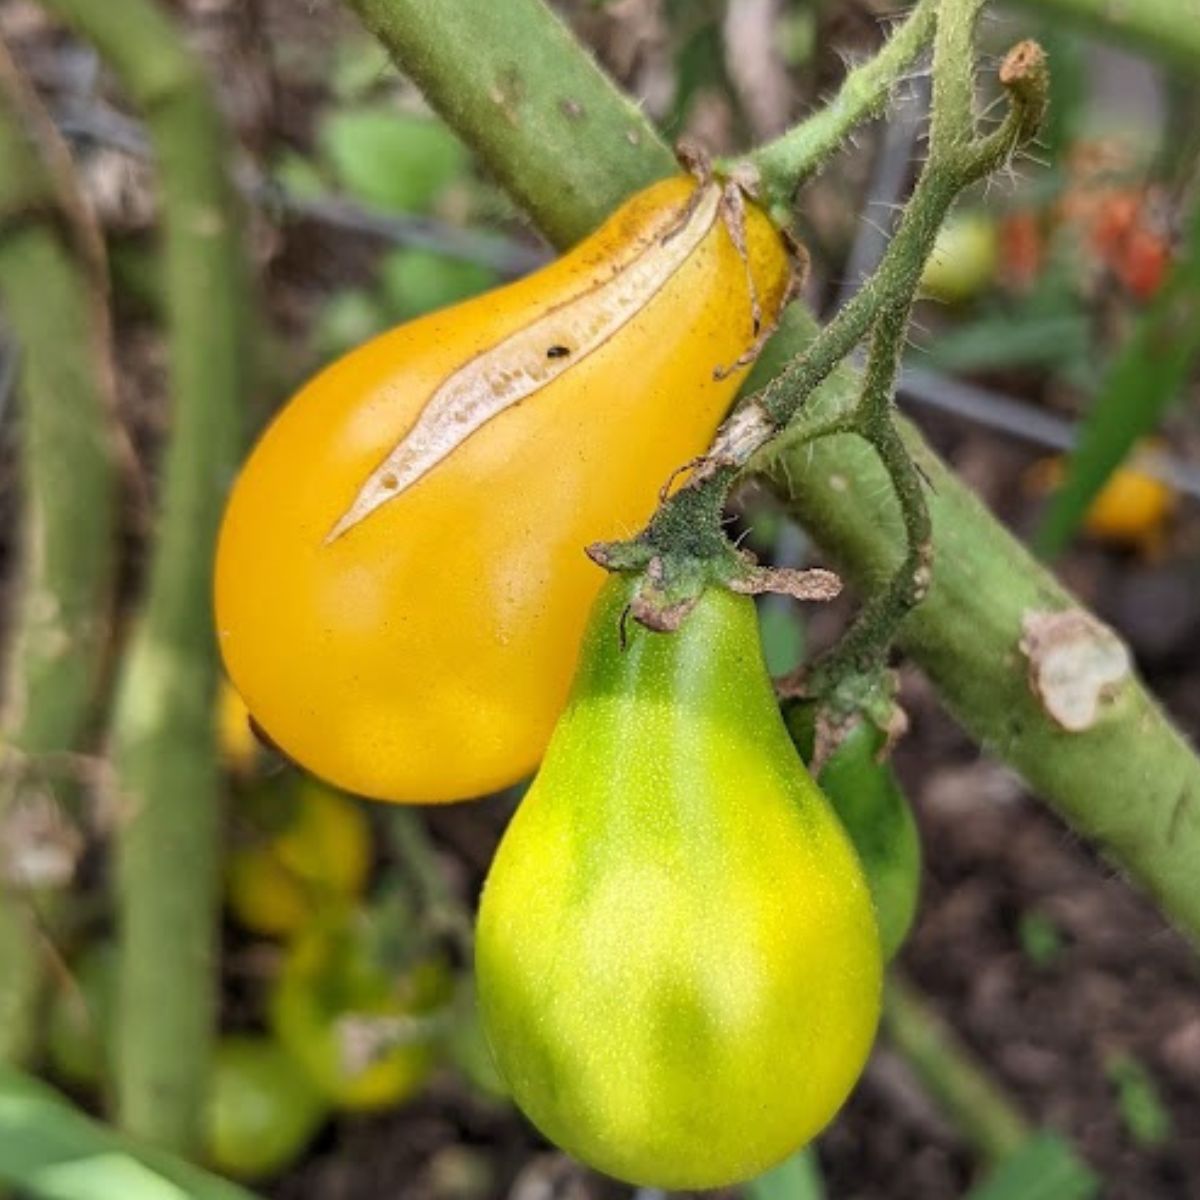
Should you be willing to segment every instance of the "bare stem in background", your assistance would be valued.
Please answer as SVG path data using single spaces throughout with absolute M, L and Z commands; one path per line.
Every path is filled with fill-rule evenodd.
M 1023 619 L 1028 612 L 1068 610 L 1076 603 L 994 519 L 910 427 L 903 428 L 910 452 L 932 485 L 929 498 L 938 566 L 929 595 L 901 627 L 901 644 L 933 679 L 948 707 L 973 735 L 1023 773 L 1037 792 L 1146 887 L 1170 917 L 1200 941 L 1200 888 L 1195 887 L 1195 863 L 1200 860 L 1200 763 L 1132 672 L 1110 691 L 1101 718 L 1086 732 L 1068 733 L 1056 723 L 1029 685 L 1029 663 L 1021 649 Z M 642 183 L 670 172 L 673 163 L 641 116 L 632 129 L 630 102 L 598 74 L 589 56 L 554 23 L 553 53 L 529 56 L 553 18 L 538 0 L 510 0 L 481 36 L 474 36 L 475 23 L 500 9 L 482 0 L 350 0 L 448 121 L 502 180 L 536 179 L 539 187 L 529 207 L 536 222 L 561 246 L 581 236 Z M 875 588 L 891 577 L 903 555 L 904 537 L 885 475 L 869 448 L 849 436 L 805 447 L 800 427 L 795 446 L 778 451 L 765 467 L 790 509 L 858 583 Z M 761 361 L 750 386 L 760 386 L 802 351 L 817 331 L 812 316 L 797 303 Z M 505 76 L 522 97 L 510 121 L 499 121 L 485 102 L 455 103 L 459 81 L 492 81 Z M 860 389 L 854 372 L 842 367 L 813 395 L 806 420 L 822 421 L 852 403 Z M 542 135 L 576 94 L 576 80 L 584 80 L 589 121 L 569 147 Z M 435 55 L 428 46 L 432 24 L 451 35 L 450 49 Z M 514 191 L 523 202 L 532 187 Z
M 160 178 L 172 396 L 171 437 L 162 466 L 160 516 L 146 593 L 120 674 L 112 732 L 120 818 L 117 864 L 120 951 L 117 1065 L 118 1117 L 125 1129 L 149 1141 L 189 1153 L 198 1147 L 213 1033 L 220 789 L 212 718 L 217 669 L 210 597 L 213 550 L 223 499 L 239 458 L 249 377 L 248 330 L 250 315 L 226 134 L 200 66 L 185 48 L 181 34 L 152 0 L 48 0 L 48 7 L 94 44 L 148 124 Z
M 896 978 L 888 980 L 884 995 L 883 1031 L 914 1070 L 944 1113 L 982 1154 L 995 1161 L 1014 1153 L 1033 1133 L 1016 1103 L 1003 1093 L 960 1042 L 956 1034 L 909 985 Z
M 58 894 L 70 883 L 79 839 L 73 823 L 76 782 L 62 761 L 85 750 L 93 733 L 111 623 L 116 475 L 111 447 L 113 394 L 103 246 L 73 186 L 68 157 L 50 122 L 0 42 L 0 299 L 20 351 L 20 471 L 23 511 L 21 580 L 16 597 L 0 715 L 0 1061 L 25 1058 L 33 1041 L 42 973 L 38 911 L 47 918 Z
M 1052 15 L 1075 21 L 1083 28 L 1124 48 L 1139 48 L 1194 74 L 1200 70 L 1200 0 L 1020 0 L 1025 6 L 1041 15 Z

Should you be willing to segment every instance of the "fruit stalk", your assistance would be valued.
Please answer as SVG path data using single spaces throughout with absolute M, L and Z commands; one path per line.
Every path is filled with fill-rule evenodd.
M 162 466 L 160 519 L 146 592 L 120 672 L 112 735 L 121 821 L 117 859 L 117 903 L 121 937 L 117 1077 L 119 1122 L 147 1141 L 185 1151 L 197 1150 L 213 1034 L 219 789 L 213 720 L 217 675 L 210 606 L 212 550 L 224 492 L 239 455 L 248 385 L 248 318 L 239 217 L 229 180 L 227 138 L 200 67 L 185 47 L 178 31 L 151 0 L 51 0 L 49 8 L 95 45 L 148 122 L 161 178 L 173 431 Z
M 62 874 L 54 879 L 28 879 L 21 844 L 42 817 L 62 822 L 68 842 L 77 773 L 64 762 L 86 748 L 100 688 L 111 600 L 115 473 L 111 449 L 112 385 L 103 247 L 76 194 L 64 148 L 56 140 L 52 125 L 0 42 L 0 295 L 16 341 L 10 352 L 20 354 L 23 510 L 23 576 L 15 609 L 0 714 L 0 1061 L 22 1059 L 30 1047 L 41 974 L 40 937 L 33 906 L 44 908 L 71 877 L 70 845 Z

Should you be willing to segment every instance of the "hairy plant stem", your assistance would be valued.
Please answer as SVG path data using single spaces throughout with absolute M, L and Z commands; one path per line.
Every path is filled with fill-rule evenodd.
M 909 551 L 889 585 L 871 596 L 843 641 L 812 670 L 807 684 L 814 695 L 829 695 L 847 675 L 877 673 L 902 621 L 928 590 L 932 553 L 929 520 L 920 479 L 892 422 L 895 383 L 909 312 L 938 229 L 959 192 L 1003 162 L 1035 129 L 1044 109 L 1048 78 L 1042 53 L 1031 43 L 1021 43 L 1006 59 L 1000 75 L 1010 97 L 1010 108 L 1000 127 L 985 138 L 975 136 L 973 30 L 982 0 L 944 0 L 938 11 L 934 52 L 934 102 L 929 159 L 879 268 L 804 353 L 735 413 L 718 434 L 711 453 L 684 486 L 663 503 L 642 539 L 653 544 L 659 562 L 695 554 L 694 540 L 687 537 L 689 521 L 675 515 L 679 510 L 720 512 L 739 469 L 780 435 L 808 398 L 869 329 L 875 330 L 864 386 L 849 427 L 872 446 L 889 474 L 903 513 Z M 679 589 L 695 586 L 696 572 L 674 566 L 662 599 L 668 607 L 680 603 Z M 610 563 L 618 570 L 638 564 L 614 553 Z M 707 493 L 711 499 L 698 505 L 697 492 Z
M 928 478 L 937 567 L 929 594 L 900 627 L 900 644 L 930 677 L 947 706 L 972 735 L 1019 771 L 1074 827 L 1141 882 L 1169 915 L 1200 942 L 1200 890 L 1195 885 L 1195 864 L 1200 856 L 1200 762 L 1133 673 L 1116 688 L 1100 720 L 1086 732 L 1066 732 L 1056 723 L 1029 685 L 1027 661 L 1020 648 L 1023 622 L 1030 612 L 1062 612 L 1078 603 L 1014 540 L 905 422 L 900 432 L 923 477 Z M 352 0 L 375 15 L 375 26 L 398 64 L 421 80 L 439 111 L 500 178 L 535 177 L 548 184 L 531 209 L 539 223 L 560 246 L 584 234 L 628 195 L 633 178 L 667 175 L 674 166 L 643 118 L 636 140 L 605 133 L 628 117 L 628 101 L 611 83 L 595 84 L 592 60 L 583 48 L 562 37 L 526 71 L 529 53 L 550 17 L 538 0 L 508 0 L 503 24 L 490 26 L 486 38 L 468 36 L 483 0 Z M 806 429 L 834 424 L 854 407 L 860 388 L 855 373 L 845 366 L 833 370 L 777 444 L 752 464 L 849 577 L 869 592 L 889 581 L 903 555 L 903 528 L 878 458 L 859 438 L 830 436 L 815 445 L 805 441 Z M 811 346 L 819 330 L 810 312 L 794 304 L 757 364 L 749 386 L 760 387 Z M 522 105 L 513 124 L 490 118 L 484 106 L 453 103 L 459 80 L 491 79 L 507 67 L 521 86 Z M 565 155 L 560 144 L 543 136 L 577 77 L 591 78 L 589 126 Z M 463 33 L 452 53 L 430 56 L 425 19 L 446 23 Z
M 848 74 L 834 96 L 811 116 L 776 139 L 746 156 L 755 169 L 760 197 L 782 225 L 790 222 L 792 197 L 806 179 L 817 172 L 858 125 L 881 114 L 899 78 L 911 66 L 929 42 L 934 32 L 937 0 L 920 0 L 876 55 Z
M 928 588 L 932 557 L 931 524 L 924 494 L 924 485 L 893 422 L 893 398 L 911 302 L 885 307 L 876 320 L 861 394 L 849 427 L 873 448 L 888 474 L 903 517 L 907 546 L 906 557 L 886 587 L 870 596 L 845 634 L 806 674 L 806 689 L 816 696 L 828 694 L 846 675 L 867 675 L 882 666 L 901 622 L 924 596 Z
M 111 736 L 118 788 L 117 899 L 120 944 L 116 1068 L 118 1118 L 125 1129 L 148 1141 L 190 1154 L 199 1150 L 215 1016 L 217 876 L 220 794 L 212 710 L 218 675 L 211 615 L 211 565 L 222 502 L 242 449 L 249 357 L 245 346 L 250 324 L 238 211 L 229 176 L 229 145 L 202 70 L 184 45 L 182 35 L 153 0 L 48 0 L 49 7 L 96 47 L 147 120 L 160 175 L 172 401 L 171 435 L 162 466 L 160 518 L 145 595 L 120 672 Z
M 67 155 L 49 119 L 0 42 L 0 299 L 21 353 L 22 569 L 0 703 L 0 1061 L 25 1059 L 33 1045 L 42 975 L 40 920 L 49 920 L 71 875 L 77 849 L 74 825 L 77 772 L 63 765 L 91 747 L 111 625 L 116 475 L 112 450 L 112 383 L 103 245 L 73 185 Z

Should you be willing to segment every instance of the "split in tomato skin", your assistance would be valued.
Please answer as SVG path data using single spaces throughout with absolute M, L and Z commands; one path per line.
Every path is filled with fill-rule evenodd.
M 704 449 L 745 373 L 737 363 L 756 342 L 755 299 L 760 323 L 769 328 L 784 301 L 792 271 L 782 239 L 761 210 L 747 206 L 745 260 L 733 243 L 710 186 L 674 177 L 635 196 L 578 248 L 526 279 L 392 330 L 356 349 L 313 380 L 282 410 L 256 447 L 233 488 L 218 543 L 215 598 L 217 636 L 229 675 L 270 740 L 306 768 L 347 791 L 382 799 L 429 803 L 467 799 L 512 784 L 533 771 L 567 695 L 587 612 L 604 576 L 583 554 L 586 544 L 636 533 L 655 507 L 659 487 L 676 466 Z M 446 449 L 460 415 L 468 426 L 501 394 L 529 393 L 495 412 L 433 462 L 430 447 Z M 431 415 L 435 395 L 447 404 L 440 426 Z

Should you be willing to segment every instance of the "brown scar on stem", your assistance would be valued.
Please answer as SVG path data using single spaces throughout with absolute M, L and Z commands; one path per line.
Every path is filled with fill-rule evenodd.
M 1114 633 L 1081 608 L 1055 612 L 1026 612 L 1018 647 L 1027 660 L 1029 686 L 1047 714 L 1063 731 L 1081 733 L 1093 728 L 1101 718 L 1105 704 L 1113 698 L 1118 687 L 1130 677 L 1132 666 L 1128 649 Z
M 785 595 L 797 600 L 822 602 L 834 600 L 842 591 L 842 581 L 836 573 L 825 569 L 817 568 L 803 570 L 788 568 L 750 566 L 742 577 L 730 579 L 728 586 L 730 590 L 743 594 L 754 595 L 767 593 Z

